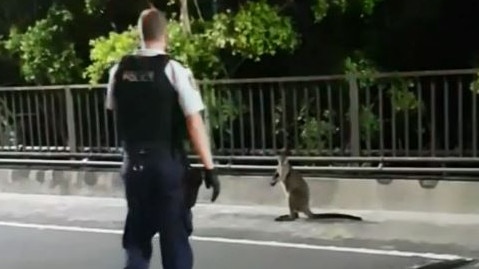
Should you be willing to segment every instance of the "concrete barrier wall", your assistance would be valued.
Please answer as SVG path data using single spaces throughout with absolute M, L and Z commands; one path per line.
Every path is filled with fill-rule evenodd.
M 311 205 L 318 208 L 361 210 L 391 210 L 475 214 L 479 213 L 479 183 L 465 182 L 440 182 L 435 189 L 422 189 L 417 181 L 405 180 L 395 180 L 389 185 L 382 185 L 373 180 L 308 179 L 312 196 Z M 36 194 L 75 195 L 88 196 L 123 197 L 123 185 L 117 171 L 32 170 L 28 169 L 0 169 L 0 192 Z M 278 184 L 275 188 L 270 186 L 268 177 L 245 177 L 222 176 L 222 191 L 218 203 L 244 205 L 256 204 L 278 206 L 287 206 L 282 189 Z M 199 199 L 200 202 L 208 202 L 211 192 L 202 186 Z

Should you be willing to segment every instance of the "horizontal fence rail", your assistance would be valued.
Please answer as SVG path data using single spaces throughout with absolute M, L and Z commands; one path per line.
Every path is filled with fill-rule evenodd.
M 279 150 L 287 149 L 295 162 L 312 162 L 316 164 L 360 166 L 349 170 L 355 171 L 361 167 L 366 171 L 386 171 L 393 168 L 400 163 L 423 167 L 424 171 L 458 171 L 471 172 L 478 167 L 478 99 L 475 84 L 479 70 L 429 71 L 373 74 L 367 77 L 349 75 L 204 81 L 200 82 L 202 96 L 208 108 L 204 114 L 210 130 L 215 158 L 225 166 L 239 161 L 258 164 L 271 166 Z M 12 159 L 21 157 L 61 159 L 70 158 L 89 158 L 118 159 L 121 155 L 121 148 L 116 130 L 116 119 L 113 114 L 105 109 L 105 86 L 69 85 L 41 87 L 0 87 L 0 157 Z M 386 164 L 394 166 L 389 168 L 375 168 L 379 164 Z M 454 168 L 444 170 L 445 164 Z

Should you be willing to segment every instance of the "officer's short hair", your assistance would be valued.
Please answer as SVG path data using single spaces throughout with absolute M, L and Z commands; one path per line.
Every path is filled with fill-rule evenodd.
M 142 40 L 146 41 L 159 40 L 162 36 L 166 34 L 167 26 L 168 21 L 167 20 L 165 13 L 155 8 L 151 7 L 142 11 L 139 17 L 138 26 Z

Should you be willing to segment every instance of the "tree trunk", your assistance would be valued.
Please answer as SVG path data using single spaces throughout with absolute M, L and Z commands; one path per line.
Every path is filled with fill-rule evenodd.
M 180 0 L 181 7 L 180 12 L 180 18 L 183 28 L 186 33 L 191 34 L 191 30 L 189 18 L 188 5 L 188 0 Z

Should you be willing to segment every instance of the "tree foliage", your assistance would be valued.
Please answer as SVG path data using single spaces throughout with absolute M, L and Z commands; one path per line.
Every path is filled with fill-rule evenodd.
M 275 6 L 269 5 L 265 0 L 260 1 L 248 2 L 241 8 L 237 14 L 233 15 L 229 12 L 219 14 L 214 16 L 212 27 L 207 32 L 211 40 L 220 48 L 230 48 L 233 55 L 239 54 L 243 57 L 259 61 L 262 55 L 275 55 L 278 50 L 292 51 L 298 46 L 298 36 L 294 29 L 290 18 L 279 15 L 279 8 Z
M 356 1 L 350 0 L 315 0 L 312 6 L 312 10 L 314 14 L 316 24 L 317 23 L 324 19 L 328 14 L 331 8 L 338 8 L 342 12 L 344 12 L 353 6 L 359 6 L 359 10 L 361 17 L 372 15 L 373 11 L 377 4 L 384 0 L 360 0 Z
M 256 2 L 248 2 L 235 14 L 229 11 L 215 15 L 211 21 L 191 20 L 191 33 L 186 32 L 179 21 L 171 20 L 169 26 L 169 43 L 168 47 L 169 53 L 192 70 L 197 78 L 206 79 L 212 79 L 220 77 L 227 77 L 229 73 L 219 53 L 226 50 L 232 55 L 239 56 L 244 59 L 251 59 L 258 61 L 265 55 L 273 55 L 279 51 L 293 51 L 299 43 L 298 36 L 294 30 L 290 19 L 280 15 L 277 7 L 272 6 L 263 0 Z M 138 36 L 135 28 L 131 28 L 123 33 L 111 33 L 106 37 L 100 37 L 90 42 L 92 47 L 90 58 L 92 63 L 87 69 L 86 75 L 92 84 L 98 82 L 108 68 L 123 55 L 133 51 L 138 44 Z
M 89 14 L 102 13 L 105 6 L 107 2 L 107 0 L 84 0 L 85 2 L 85 11 Z
M 23 34 L 17 28 L 12 27 L 9 35 L 9 39 L 5 43 L 5 48 L 11 53 L 19 57 L 21 62 L 21 71 L 26 81 L 41 84 L 46 84 L 71 83 L 78 79 L 81 69 L 81 61 L 76 55 L 74 44 L 66 38 L 68 26 L 73 20 L 73 16 L 68 10 L 64 9 L 60 6 L 54 5 L 49 10 L 45 18 L 37 21 L 33 26 L 29 26 Z
M 92 48 L 90 52 L 90 59 L 93 63 L 87 67 L 84 73 L 85 77 L 89 78 L 91 83 L 96 83 L 102 78 L 106 70 L 110 67 L 120 58 L 127 53 L 132 52 L 137 45 L 139 40 L 137 30 L 131 27 L 130 29 L 122 33 L 111 32 L 106 36 L 102 36 L 90 41 L 90 44 Z
M 186 21 L 189 25 L 187 32 L 178 19 L 171 19 L 170 32 L 169 52 L 177 59 L 192 69 L 196 77 L 202 79 L 212 79 L 232 76 L 245 59 L 258 62 L 265 56 L 273 56 L 281 52 L 293 52 L 300 44 L 300 35 L 294 27 L 292 18 L 281 14 L 285 6 L 278 7 L 265 0 L 245 1 L 236 12 L 227 11 L 213 15 L 210 20 L 203 20 L 198 3 L 194 2 L 199 20 L 192 17 Z M 53 4 L 45 18 L 39 20 L 23 33 L 15 27 L 10 31 L 9 40 L 5 43 L 8 50 L 20 60 L 21 72 L 26 81 L 38 83 L 57 83 L 80 82 L 81 74 L 92 83 L 96 83 L 103 79 L 106 70 L 123 55 L 134 50 L 138 43 L 136 30 L 132 27 L 123 32 L 112 32 L 90 38 L 90 58 L 81 60 L 76 55 L 73 42 L 66 38 L 69 25 L 73 22 L 73 14 L 68 10 L 59 7 L 62 0 L 52 0 Z M 331 8 L 336 7 L 343 11 L 349 8 L 359 8 L 363 14 L 371 14 L 381 0 L 314 0 L 311 8 L 317 23 L 326 17 Z M 83 0 L 83 10 L 77 11 L 92 15 L 104 14 L 108 0 Z M 177 2 L 180 6 L 187 4 L 178 0 L 169 0 L 168 7 Z M 10 9 L 5 7 L 3 12 L 7 14 Z M 8 5 L 14 9 L 16 5 Z M 139 1 L 144 4 L 149 1 Z

